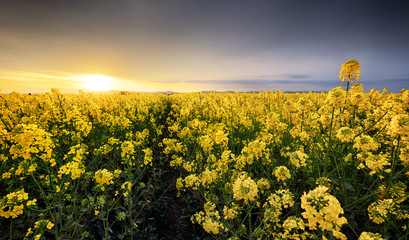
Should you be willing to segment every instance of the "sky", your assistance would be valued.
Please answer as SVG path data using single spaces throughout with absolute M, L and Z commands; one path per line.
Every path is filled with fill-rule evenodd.
M 14 91 L 25 93 L 49 92 L 52 87 L 68 93 L 91 89 L 90 84 L 104 86 L 103 79 L 111 79 L 109 90 L 194 92 L 199 91 L 266 91 L 279 89 L 283 91 L 328 91 L 340 85 L 338 76 L 342 64 L 351 59 L 357 59 L 361 65 L 360 81 L 366 92 L 373 88 L 380 90 L 386 88 L 391 92 L 399 92 L 403 88 L 409 89 L 409 2 L 404 0 L 349 0 L 341 1 L 319 0 L 111 0 L 84 0 L 80 1 L 66 0 L 1 0 L 0 5 L 0 88 L 3 93 Z M 101 82 L 96 78 L 90 83 L 89 76 L 102 75 Z

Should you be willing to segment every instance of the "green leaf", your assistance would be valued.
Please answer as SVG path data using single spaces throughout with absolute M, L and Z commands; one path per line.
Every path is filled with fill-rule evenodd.
M 353 187 L 350 183 L 350 182 L 345 181 L 344 184 L 344 185 L 346 189 L 351 191 L 355 191 Z

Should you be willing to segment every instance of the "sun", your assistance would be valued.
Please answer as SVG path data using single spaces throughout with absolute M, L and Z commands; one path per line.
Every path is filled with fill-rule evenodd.
M 77 78 L 83 81 L 83 86 L 88 89 L 92 91 L 105 91 L 112 90 L 112 87 L 114 79 L 110 77 L 102 75 L 92 74 L 94 75 L 84 75 Z

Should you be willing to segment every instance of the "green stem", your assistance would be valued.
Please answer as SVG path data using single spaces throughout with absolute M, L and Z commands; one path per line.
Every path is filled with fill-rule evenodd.
M 346 97 L 344 105 L 341 112 L 343 113 L 345 110 L 347 104 L 348 94 L 350 82 L 350 80 L 348 79 L 346 91 Z
M 369 127 L 363 130 L 355 136 L 355 138 L 359 136 L 373 127 L 389 112 L 387 110 L 376 122 Z M 392 107 L 388 109 L 389 111 Z
M 361 198 L 360 199 L 353 202 L 349 204 L 344 206 L 343 208 L 346 209 L 367 199 L 372 198 L 372 197 L 377 195 L 379 193 L 377 192 L 370 194 Z
M 348 80 L 347 85 L 346 91 L 348 94 L 350 84 L 350 80 Z M 349 75 L 349 77 L 350 77 L 350 76 Z
M 51 217 L 52 219 L 55 224 L 55 226 L 54 230 L 56 239 L 58 239 L 57 214 L 54 206 L 53 208 L 48 200 L 46 195 L 43 189 L 36 179 L 33 174 L 30 174 L 32 177 L 34 181 L 40 190 L 41 194 L 43 197 L 47 207 L 47 209 L 51 210 L 50 213 L 51 213 Z
M 132 201 L 132 194 L 131 194 L 133 183 L 134 185 L 132 170 L 132 166 L 128 166 L 127 173 L 127 177 L 130 177 L 130 179 L 126 179 L 131 183 L 131 189 L 128 193 L 127 197 L 128 207 L 128 214 L 130 222 L 130 236 L 131 240 L 133 240 L 133 234 L 134 236 L 133 230 L 133 226 L 132 209 L 133 204 Z M 128 191 L 128 189 L 124 189 L 127 191 Z
M 53 209 L 48 201 L 47 197 L 43 189 L 36 179 L 33 174 L 30 174 L 32 177 L 34 181 L 38 187 L 42 195 L 47 206 L 47 208 L 52 209 Z M 54 218 L 53 220 L 55 220 Z
M 247 211 L 249 226 L 249 239 L 252 240 L 252 227 L 251 223 L 252 225 L 251 218 L 251 207 L 248 203 L 247 207 Z
M 346 164 L 344 160 L 344 162 L 342 162 L 339 166 L 335 160 L 336 167 L 326 175 L 324 176 L 329 176 L 335 171 L 339 172 L 338 173 L 338 176 L 341 177 L 339 170 L 342 166 Z

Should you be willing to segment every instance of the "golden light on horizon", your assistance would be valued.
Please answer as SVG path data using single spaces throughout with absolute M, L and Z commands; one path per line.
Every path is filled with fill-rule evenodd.
M 113 83 L 115 79 L 107 76 L 95 74 L 90 74 L 92 75 L 83 75 L 76 78 L 82 81 L 83 81 L 83 86 L 89 90 L 94 91 L 105 91 L 112 90 Z

